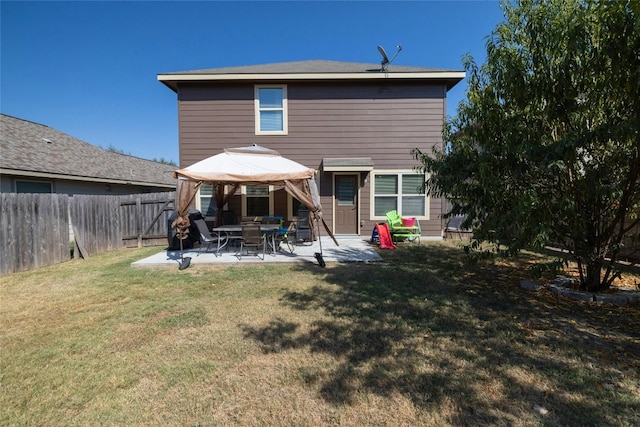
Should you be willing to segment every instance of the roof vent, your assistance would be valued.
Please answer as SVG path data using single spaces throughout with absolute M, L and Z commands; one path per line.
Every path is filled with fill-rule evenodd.
M 51 144 L 53 141 L 47 138 L 42 138 L 42 141 L 48 144 Z

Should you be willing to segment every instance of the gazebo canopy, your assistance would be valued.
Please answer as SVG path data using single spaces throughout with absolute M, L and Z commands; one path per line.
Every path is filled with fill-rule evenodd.
M 246 147 L 226 149 L 221 153 L 200 161 L 186 168 L 174 171 L 174 177 L 178 178 L 222 184 L 240 184 L 245 185 L 262 184 L 283 185 L 286 180 L 294 181 L 314 178 L 315 170 L 283 157 L 276 151 L 256 145 Z
M 218 209 L 225 205 L 228 199 L 240 185 L 283 185 L 284 189 L 308 208 L 311 213 L 310 219 L 321 221 L 326 231 L 333 239 L 336 244 L 335 238 L 322 217 L 322 209 L 315 179 L 315 170 L 283 157 L 276 151 L 255 144 L 252 146 L 226 149 L 221 153 L 195 163 L 188 167 L 174 171 L 174 177 L 178 178 L 178 217 L 174 223 L 174 227 L 184 227 L 188 222 L 187 213 L 199 186 L 204 183 L 212 184 L 216 187 L 215 198 Z M 225 184 L 232 186 L 232 191 L 225 194 L 224 189 Z

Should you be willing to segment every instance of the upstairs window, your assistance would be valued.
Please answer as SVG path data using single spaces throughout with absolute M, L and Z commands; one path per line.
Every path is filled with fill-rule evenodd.
M 287 111 L 287 90 L 286 86 L 261 85 L 255 87 L 255 119 L 256 135 L 286 135 L 288 130 Z

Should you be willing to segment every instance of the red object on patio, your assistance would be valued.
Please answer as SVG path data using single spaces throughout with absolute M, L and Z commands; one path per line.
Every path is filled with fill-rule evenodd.
M 384 223 L 377 223 L 375 226 L 378 235 L 379 241 L 380 249 L 396 249 L 396 245 L 393 242 L 388 225 L 385 221 Z

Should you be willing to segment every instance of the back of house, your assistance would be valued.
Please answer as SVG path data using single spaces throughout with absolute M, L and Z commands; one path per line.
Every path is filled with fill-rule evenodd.
M 396 209 L 403 217 L 414 217 L 419 219 L 423 237 L 442 238 L 443 201 L 423 194 L 420 189 L 426 177 L 413 169 L 420 164 L 410 155 L 413 147 L 429 153 L 434 146 L 441 145 L 447 91 L 464 78 L 464 71 L 398 66 L 389 66 L 384 72 L 379 65 L 358 63 L 313 60 L 307 61 L 189 71 L 159 74 L 158 79 L 177 94 L 178 106 L 180 166 L 185 167 L 229 148 L 255 144 L 275 150 L 285 157 L 317 170 L 317 178 L 325 220 L 336 235 L 370 235 L 375 224 L 384 221 L 386 212 Z M 224 208 L 226 217 L 281 216 L 287 221 L 295 221 L 300 203 L 281 189 L 267 186 L 245 186 Z M 211 187 L 204 185 L 196 199 L 196 207 L 210 219 L 214 218 L 216 209 Z

